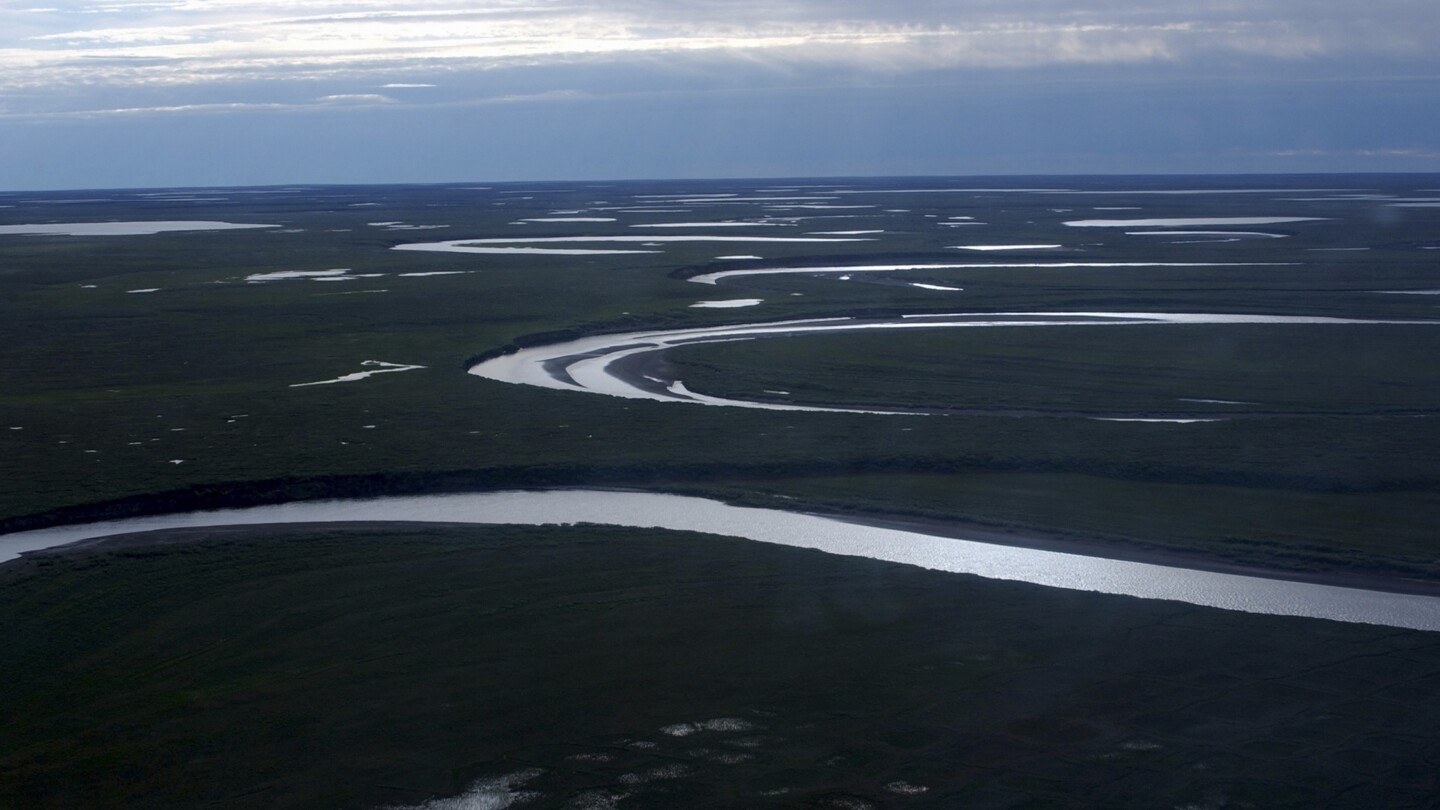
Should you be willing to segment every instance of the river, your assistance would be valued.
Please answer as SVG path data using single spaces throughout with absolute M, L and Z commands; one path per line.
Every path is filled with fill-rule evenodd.
M 0 535 L 0 564 L 27 552 L 110 535 L 172 528 L 350 521 L 405 521 L 447 523 L 543 525 L 585 523 L 695 531 L 911 565 L 943 571 L 1071 589 L 1173 601 L 1245 612 L 1305 617 L 1424 630 L 1440 630 L 1440 597 L 1385 592 L 1118 560 L 965 540 L 917 532 L 857 524 L 819 515 L 736 506 L 701 498 L 655 493 L 597 490 L 517 491 L 301 502 L 278 505 L 144 517 Z

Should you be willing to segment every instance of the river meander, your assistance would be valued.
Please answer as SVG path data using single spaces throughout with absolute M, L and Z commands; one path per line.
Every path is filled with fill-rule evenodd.
M 536 525 L 585 523 L 695 531 L 911 565 L 936 570 L 1078 590 L 1175 601 L 1246 612 L 1315 618 L 1425 630 L 1440 630 L 1440 597 L 1386 592 L 1183 568 L 965 540 L 913 531 L 859 524 L 819 515 L 736 506 L 701 498 L 655 493 L 595 490 L 503 491 L 499 492 L 304 502 L 239 509 L 173 514 L 53 528 L 0 536 L 0 563 L 23 553 L 111 535 L 176 528 L 303 523 L 370 521 Z
M 627 373 L 624 367 L 646 357 L 658 357 L 670 349 L 687 345 L 858 331 L 972 328 L 1174 326 L 1217 324 L 1308 325 L 1357 326 L 1395 324 L 1440 325 L 1440 320 L 1386 320 L 1271 314 L 1143 312 L 958 312 L 908 315 L 897 317 L 836 317 L 594 335 L 526 348 L 487 359 L 468 369 L 470 374 L 501 382 L 627 398 L 763 410 L 906 415 L 945 413 L 935 409 L 863 409 L 718 397 L 692 390 L 657 366 L 643 373 Z M 1210 420 L 1187 413 L 1157 416 L 1147 421 L 1198 422 Z M 1117 414 L 1097 413 L 1094 417 L 1113 417 Z

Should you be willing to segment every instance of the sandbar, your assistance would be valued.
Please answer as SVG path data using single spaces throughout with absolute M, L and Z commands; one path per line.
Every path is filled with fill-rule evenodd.
M 763 302 L 763 299 L 754 298 L 750 299 L 737 299 L 715 300 L 700 301 L 690 305 L 691 308 L 738 308 L 754 306 Z
M 1319 217 L 1195 217 L 1132 219 L 1092 219 L 1065 221 L 1064 225 L 1074 227 L 1108 227 L 1195 226 L 1220 225 L 1263 225 L 1326 220 Z
M 1001 251 L 1024 250 L 1056 249 L 1062 247 L 1062 245 L 1054 244 L 1017 244 L 1013 245 L 967 245 L 949 246 L 953 249 L 958 249 L 978 251 Z

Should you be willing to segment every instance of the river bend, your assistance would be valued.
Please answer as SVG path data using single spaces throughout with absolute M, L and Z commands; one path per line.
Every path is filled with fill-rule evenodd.
M 250 508 L 164 515 L 0 535 L 0 563 L 23 553 L 116 534 L 174 528 L 349 521 L 391 521 L 533 525 L 587 523 L 695 531 L 911 565 L 936 570 L 1071 589 L 1173 601 L 1245 612 L 1326 619 L 1425 630 L 1440 630 L 1440 597 L 1395 593 L 1198 570 L 971 541 L 911 531 L 856 524 L 825 516 L 737 506 L 701 498 L 653 493 L 592 490 L 521 491 L 304 502 Z
M 471 374 L 496 381 L 627 398 L 765 410 L 903 415 L 949 412 L 918 409 L 865 409 L 794 404 L 718 397 L 690 390 L 681 379 L 663 376 L 661 364 L 650 364 L 646 373 L 627 373 L 624 369 L 647 356 L 657 356 L 672 348 L 695 344 L 871 330 L 1020 327 L 1099 327 L 1213 324 L 1327 325 L 1422 324 L 1440 325 L 1440 321 L 1410 320 L 1374 320 L 1313 316 L 1245 314 L 1136 312 L 1068 312 L 968 313 L 963 312 L 882 318 L 840 317 L 594 335 L 563 342 L 526 348 L 480 362 L 469 369 Z M 1191 414 L 1178 414 L 1145 421 L 1205 422 Z

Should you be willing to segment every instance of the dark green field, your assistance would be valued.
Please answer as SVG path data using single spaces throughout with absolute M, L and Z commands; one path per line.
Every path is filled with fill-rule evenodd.
M 1112 328 L 934 329 L 898 341 L 855 334 L 752 341 L 736 346 L 709 344 L 676 350 L 667 355 L 700 390 L 744 398 L 765 397 L 765 390 L 788 390 L 791 401 L 866 407 L 918 407 L 1063 416 L 1078 413 L 1232 415 L 1339 415 L 1372 417 L 1440 412 L 1440 370 L 1432 360 L 1440 351 L 1440 332 L 1430 326 L 1400 325 L 1368 327 L 1362 340 L 1334 340 L 1335 325 L 1276 326 L 1245 324 Z
M 412 804 L 506 776 L 531 773 L 515 790 L 539 794 L 520 807 L 583 807 L 608 796 L 624 807 L 1424 807 L 1433 802 L 1440 653 L 1434 634 L 1239 614 L 985 580 L 707 536 L 620 529 L 369 528 L 253 530 L 171 536 L 178 543 L 36 559 L 0 573 L 7 598 L 0 609 L 11 684 L 0 707 L 0 802 L 7 806 L 324 807 Z
M 757 195 L 757 182 L 322 187 L 207 191 L 197 203 L 124 191 L 0 193 L 0 224 L 211 219 L 279 228 L 103 237 L 0 235 L 0 532 L 119 516 L 326 497 L 551 486 L 619 486 L 714 495 L 738 502 L 869 516 L 919 517 L 1113 549 L 1125 557 L 1157 552 L 1281 571 L 1426 584 L 1440 576 L 1440 295 L 1404 294 L 1440 289 L 1440 210 L 1387 203 L 1440 187 L 1440 176 L 847 180 L 855 196 L 808 192 L 841 209 L 659 202 L 688 194 Z M 533 786 L 555 807 L 669 761 L 692 769 L 684 779 L 657 781 L 619 806 L 838 805 L 840 794 L 903 806 L 1070 806 L 1070 785 L 1106 806 L 1340 806 L 1424 806 L 1437 751 L 1419 681 L 1439 668 L 1432 636 L 1052 592 L 714 540 L 667 545 L 642 532 L 423 531 L 393 543 L 369 530 L 289 543 L 251 540 L 3 565 L 8 688 L 0 721 L 0 786 L 17 806 L 366 806 L 457 794 L 473 781 L 541 767 Z M 1227 325 L 949 329 L 783 338 L 685 347 L 665 359 L 693 391 L 789 403 L 952 409 L 944 416 L 796 413 L 667 404 L 495 383 L 464 373 L 478 355 L 592 333 L 837 316 L 1060 311 L 1250 313 L 1436 322 L 1423 324 Z M 847 242 L 556 243 L 656 252 L 612 255 L 473 255 L 389 250 L 399 243 L 476 238 L 699 234 L 768 237 L 877 230 Z M 774 746 L 726 771 L 656 731 L 669 723 L 746 716 Z M 685 279 L 722 268 L 958 263 L 1203 263 L 1230 266 L 990 268 L 754 276 L 707 287 Z M 1275 237 L 1135 236 L 1136 228 L 1067 227 L 1078 218 L 1316 217 L 1282 224 L 1174 226 L 1173 230 L 1266 232 Z M 776 615 L 806 622 L 812 596 L 831 616 L 797 641 L 776 629 Z M 1126 193 L 873 192 L 975 185 Z M 1338 190 L 1328 193 L 1153 194 L 1148 191 L 1244 187 Z M 342 269 L 348 280 L 246 281 L 251 274 Z M 369 369 L 371 359 L 424 369 L 304 387 Z M 634 229 L 634 225 L 765 219 L 754 227 Z M 613 769 L 564 764 L 587 750 L 614 753 Z M 1094 418 L 1227 417 L 1197 424 L 1100 421 Z M 693 309 L 694 301 L 764 298 L 746 309 Z M 603 610 L 564 605 L 564 594 L 604 593 Z M 980 252 L 955 246 L 1061 244 L 1062 248 Z M 947 670 L 974 655 L 994 655 L 981 673 Z M 895 779 L 933 787 L 914 797 L 883 789 Z M 623 740 L 680 746 L 638 755 Z M 494 665 L 502 645 L 526 665 Z M 580 215 L 610 222 L 527 221 Z

